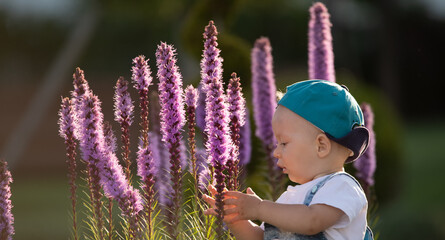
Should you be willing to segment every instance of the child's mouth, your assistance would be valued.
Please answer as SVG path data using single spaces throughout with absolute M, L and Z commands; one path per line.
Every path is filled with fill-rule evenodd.
M 278 165 L 279 168 L 281 168 L 283 173 L 287 173 L 287 169 L 283 166 Z

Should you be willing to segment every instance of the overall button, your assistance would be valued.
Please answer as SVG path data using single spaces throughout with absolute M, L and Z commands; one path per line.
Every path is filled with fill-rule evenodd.
M 316 186 L 313 187 L 311 192 L 314 193 L 317 191 L 318 187 Z

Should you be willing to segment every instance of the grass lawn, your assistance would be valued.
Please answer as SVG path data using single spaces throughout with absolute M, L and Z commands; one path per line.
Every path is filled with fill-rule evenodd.
M 441 183 L 445 183 L 445 142 L 443 138 L 445 134 L 445 123 L 438 121 L 425 121 L 405 125 L 404 148 L 404 159 L 402 168 L 393 171 L 402 171 L 403 183 L 400 187 L 399 196 L 391 203 L 384 206 L 380 206 L 378 214 L 380 218 L 378 225 L 375 229 L 380 235 L 379 239 L 445 239 L 445 192 Z M 14 239 L 18 240 L 69 239 L 71 224 L 69 215 L 70 207 L 68 185 L 65 173 L 59 173 L 58 175 L 46 177 L 38 177 L 20 176 L 14 177 L 12 188 L 13 213 L 15 217 L 15 228 L 16 232 Z
M 70 223 L 69 218 L 70 204 L 68 196 L 67 178 L 60 174 L 58 178 L 54 176 L 43 178 L 30 178 L 23 176 L 15 178 L 11 186 L 13 207 L 12 211 L 15 218 L 15 223 L 14 225 L 16 234 L 12 238 L 18 240 L 29 240 L 68 239 L 70 232 Z

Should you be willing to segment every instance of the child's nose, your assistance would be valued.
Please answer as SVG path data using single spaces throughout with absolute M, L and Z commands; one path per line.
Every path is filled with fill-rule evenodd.
M 278 146 L 276 147 L 275 148 L 273 152 L 273 156 L 278 159 L 280 155 L 279 154 Z

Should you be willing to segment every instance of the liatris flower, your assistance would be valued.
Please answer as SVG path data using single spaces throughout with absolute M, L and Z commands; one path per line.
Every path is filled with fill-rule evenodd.
M 168 149 L 164 147 L 162 140 L 160 126 L 161 119 L 159 114 L 151 114 L 150 117 L 151 130 L 149 133 L 149 140 L 152 152 L 153 164 L 153 170 L 155 170 L 155 188 L 160 206 L 166 206 L 172 203 L 168 197 L 171 192 L 171 184 L 169 176 L 170 162 L 165 160 L 169 158 Z M 155 91 L 150 92 L 150 112 L 155 113 L 160 113 L 161 107 L 159 101 L 159 96 L 156 90 Z
M 72 101 L 74 114 L 78 114 L 80 112 L 79 110 L 83 96 L 91 94 L 91 91 L 88 83 L 85 78 L 84 73 L 85 72 L 78 67 L 77 67 L 74 74 L 73 75 L 73 83 L 74 89 L 71 93 L 73 99 L 70 101 Z M 79 134 L 80 128 L 79 130 L 79 125 L 77 122 L 78 116 L 74 116 L 74 135 L 77 140 L 81 139 L 80 138 Z
M 273 156 L 273 151 L 276 141 L 272 129 L 272 118 L 277 105 L 275 81 L 273 71 L 273 62 L 270 43 L 268 38 L 263 37 L 256 40 L 251 54 L 252 60 L 252 64 L 251 68 L 252 72 L 252 89 L 254 118 L 256 126 L 256 135 L 262 142 L 264 148 L 265 148 L 269 171 L 269 181 L 271 184 L 273 191 L 272 196 L 275 200 L 281 191 L 282 187 L 280 183 L 282 174 L 275 164 L 275 159 Z
M 256 135 L 265 145 L 272 146 L 275 144 L 271 123 L 274 111 L 277 105 L 276 98 L 276 88 L 273 70 L 273 62 L 270 43 L 268 38 L 263 37 L 256 40 L 254 47 L 252 50 L 252 89 L 254 112 L 254 118 L 256 126 Z
M 169 232 L 171 238 L 177 239 L 179 233 L 178 229 L 180 218 L 180 207 L 182 196 L 182 188 L 181 149 L 180 145 L 182 137 L 181 134 L 185 121 L 184 103 L 182 91 L 182 78 L 176 65 L 175 50 L 171 45 L 161 42 L 156 52 L 157 65 L 158 69 L 157 75 L 159 80 L 159 95 L 161 107 L 161 125 L 162 139 L 169 151 L 170 155 L 170 173 L 173 190 L 170 196 L 172 201 L 172 205 L 168 206 L 171 216 L 169 224 L 173 228 Z
M 240 78 L 235 74 L 237 73 L 232 73 L 230 81 L 228 85 L 227 92 L 229 111 L 230 115 L 229 114 L 230 123 L 231 137 L 233 144 L 233 148 L 231 152 L 231 158 L 227 161 L 228 175 L 228 190 L 236 190 L 238 187 L 238 180 L 239 170 L 238 165 L 240 160 L 239 156 L 240 144 L 240 131 L 241 127 L 245 125 L 245 99 L 243 98 L 242 89 L 240 85 Z
M 14 217 L 11 212 L 12 206 L 10 198 L 11 198 L 10 184 L 12 183 L 12 179 L 10 171 L 7 168 L 7 162 L 0 159 L 0 239 L 11 240 L 15 232 L 13 227 L 14 221 Z
M 199 188 L 203 194 L 204 193 L 207 194 L 208 190 L 207 191 L 209 184 L 211 184 L 211 177 L 212 179 L 210 168 L 209 170 L 208 166 L 203 166 L 203 170 L 200 172 L 199 177 Z
M 207 86 L 214 78 L 218 79 L 222 79 L 222 71 L 223 73 L 222 64 L 223 60 L 220 56 L 220 50 L 216 47 L 218 47 L 217 38 L 218 33 L 213 21 L 210 21 L 208 25 L 205 27 L 205 31 L 203 35 L 204 39 L 204 44 L 203 57 L 201 61 L 201 77 L 204 89 L 205 91 Z
M 133 111 L 134 107 L 130 95 L 128 91 L 128 82 L 122 77 L 120 77 L 117 82 L 115 88 L 114 104 L 115 114 L 115 120 L 120 124 L 121 128 L 122 153 L 123 162 L 125 163 L 125 171 L 127 179 L 131 180 L 131 173 L 130 168 L 131 164 L 130 155 L 130 136 L 129 129 L 133 121 Z
M 148 64 L 148 59 L 145 61 L 145 56 L 141 55 L 133 59 L 132 75 L 132 79 L 134 83 L 134 87 L 138 90 L 140 103 L 139 102 L 141 121 L 140 125 L 141 129 L 141 142 L 139 145 L 137 160 L 138 166 L 138 174 L 142 179 L 142 188 L 144 191 L 144 197 L 145 201 L 144 210 L 146 223 L 148 228 L 149 238 L 151 237 L 152 233 L 152 221 L 151 221 L 153 209 L 154 195 L 154 189 L 156 170 L 157 169 L 153 160 L 152 147 L 149 146 L 149 100 L 148 89 L 152 82 L 151 71 Z
M 68 170 L 68 174 L 71 196 L 70 196 L 72 207 L 73 234 L 74 239 L 78 240 L 77 229 L 77 217 L 76 204 L 77 200 L 76 193 L 77 188 L 76 181 L 77 176 L 76 167 L 77 166 L 76 159 L 76 142 L 74 136 L 74 119 L 73 104 L 69 98 L 62 98 L 61 108 L 59 112 L 59 128 L 60 126 L 59 134 L 65 141 L 67 160 Z
M 205 119 L 206 113 L 205 108 L 206 102 L 206 93 L 203 86 L 203 83 L 201 82 L 198 87 L 198 100 L 196 110 L 196 125 L 202 130 L 206 129 L 205 128 Z
M 142 186 L 145 202 L 144 207 L 145 219 L 148 229 L 149 239 L 151 238 L 152 232 L 152 221 L 153 205 L 155 197 L 154 194 L 155 194 L 154 190 L 155 178 L 156 173 L 151 148 L 151 144 L 144 147 L 142 141 L 137 152 L 138 174 L 141 178 L 143 183 Z
M 157 194 L 158 198 L 158 202 L 163 206 L 167 206 L 171 204 L 171 199 L 169 199 L 169 196 L 172 191 L 171 188 L 171 182 L 169 176 L 170 162 L 165 160 L 169 158 L 169 151 L 164 147 L 162 142 L 162 138 L 158 132 L 151 131 L 149 134 L 149 139 L 152 151 L 152 156 L 154 163 L 154 169 L 156 169 L 155 179 L 156 179 L 155 183 L 155 187 Z
M 219 55 L 220 51 L 217 47 L 217 30 L 212 20 L 205 28 L 204 37 L 204 43 L 203 58 L 201 62 L 201 70 L 202 80 L 206 94 L 206 126 L 205 131 L 208 138 L 206 145 L 209 160 L 214 169 L 214 179 L 216 182 L 216 186 L 217 193 L 215 197 L 215 203 L 217 215 L 216 230 L 218 239 L 222 239 L 222 221 L 224 213 L 223 192 L 225 185 L 225 176 L 223 172 L 229 155 L 231 140 L 229 134 L 229 118 L 228 107 L 226 103 L 226 97 L 224 94 L 222 78 L 222 59 Z
M 104 121 L 103 127 L 104 135 L 104 147 L 106 152 L 110 152 L 115 153 L 117 149 L 117 140 L 112 129 L 111 123 L 107 121 Z M 108 198 L 108 222 L 109 226 L 108 233 L 109 239 L 112 239 L 114 230 L 113 219 L 112 211 L 113 207 L 113 202 L 111 198 Z
M 101 111 L 99 99 L 95 95 L 84 96 L 80 113 L 81 121 L 81 138 L 80 143 L 83 159 L 88 162 L 89 166 L 93 166 L 97 169 L 101 185 L 107 197 L 114 199 L 117 201 L 125 216 L 128 217 L 130 224 L 130 236 L 135 237 L 137 233 L 137 214 L 142 208 L 140 197 L 138 193 L 127 181 L 122 168 L 119 164 L 116 155 L 112 152 L 107 150 L 106 144 L 104 140 L 103 123 L 103 116 Z
M 115 153 L 117 149 L 117 140 L 112 129 L 111 123 L 107 121 L 104 121 L 103 126 L 104 137 L 105 151 Z
M 92 210 L 94 222 L 95 235 L 99 237 L 103 238 L 103 217 L 102 208 L 103 204 L 101 199 L 103 195 L 101 191 L 99 171 L 97 165 L 87 159 L 83 159 L 87 165 L 87 180 L 90 191 L 89 195 L 92 206 Z M 84 131 L 82 124 L 83 116 L 81 116 L 82 112 L 83 102 L 85 97 L 89 97 L 93 93 L 90 89 L 89 85 L 84 76 L 84 71 L 77 67 L 73 76 L 73 82 L 74 90 L 71 92 L 74 115 L 74 134 L 75 138 L 81 142 L 82 136 L 82 131 Z M 81 157 L 86 157 L 83 153 Z
M 148 133 L 149 129 L 148 108 L 149 101 L 148 92 L 148 88 L 152 83 L 151 71 L 148 64 L 148 60 L 149 59 L 145 60 L 145 56 L 141 55 L 133 59 L 132 75 L 132 79 L 134 83 L 134 87 L 138 90 L 140 102 L 139 104 L 141 112 L 140 111 L 141 121 L 140 125 L 141 127 L 141 136 L 144 146 L 148 145 Z
M 331 27 L 330 16 L 327 9 L 323 3 L 317 2 L 310 8 L 309 34 L 308 53 L 309 79 L 320 79 L 335 82 L 334 57 L 332 43 Z
M 198 91 L 193 86 L 189 85 L 185 91 L 185 103 L 187 107 L 186 111 L 187 115 L 186 114 L 188 125 L 188 137 L 190 156 L 192 167 L 192 174 L 194 178 L 195 194 L 197 194 L 199 183 L 197 167 L 196 162 L 196 152 L 195 129 L 195 115 L 197 103 L 198 95 Z
M 376 169 L 376 156 L 375 149 L 376 141 L 375 134 L 373 130 L 374 120 L 374 115 L 371 106 L 367 103 L 362 103 L 361 106 L 363 113 L 365 121 L 365 125 L 369 131 L 369 137 L 370 141 L 368 147 L 368 149 L 364 152 L 362 156 L 357 159 L 353 164 L 357 171 L 356 175 L 362 184 L 364 190 L 369 198 L 369 188 L 374 185 L 374 173 Z

